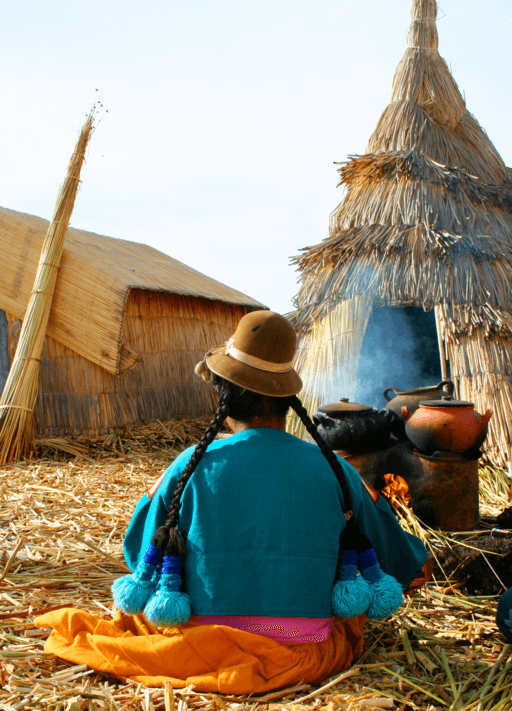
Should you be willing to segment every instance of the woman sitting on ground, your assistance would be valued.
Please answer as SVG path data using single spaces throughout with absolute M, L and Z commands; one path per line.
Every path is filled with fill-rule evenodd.
M 195 371 L 211 382 L 221 397 L 217 412 L 201 443 L 184 451 L 139 501 L 124 540 L 125 558 L 133 574 L 115 582 L 114 598 L 121 611 L 112 623 L 76 610 L 57 611 L 38 618 L 38 625 L 55 627 L 46 649 L 72 661 L 155 687 L 170 679 L 177 688 L 193 684 L 196 690 L 236 694 L 258 693 L 303 682 L 314 683 L 345 669 L 362 653 L 364 617 L 383 617 L 394 611 L 402 600 L 402 595 L 420 574 L 428 556 L 420 540 L 402 530 L 386 502 L 362 481 L 356 470 L 326 447 L 297 397 L 303 383 L 291 366 L 296 346 L 296 335 L 285 317 L 263 310 L 246 315 L 227 344 L 210 350 Z M 286 416 L 292 407 L 317 445 L 307 443 L 285 432 Z M 225 420 L 234 435 L 215 439 Z

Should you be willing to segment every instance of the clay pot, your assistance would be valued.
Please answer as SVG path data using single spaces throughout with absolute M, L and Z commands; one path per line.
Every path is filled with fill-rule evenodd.
M 406 422 L 405 428 L 408 439 L 418 450 L 428 453 L 439 451 L 466 452 L 468 450 L 480 447 L 483 443 L 487 434 L 488 424 L 492 414 L 490 409 L 483 416 L 475 411 L 473 403 L 448 399 L 443 400 L 420 402 L 418 409 L 412 414 L 407 406 L 402 406 L 402 414 Z
M 443 380 L 437 385 L 418 388 L 401 391 L 392 387 L 388 388 L 382 393 L 387 403 L 385 407 L 396 415 L 392 430 L 393 434 L 398 440 L 402 441 L 407 439 L 405 431 L 405 421 L 402 414 L 402 407 L 407 406 L 411 415 L 418 409 L 420 401 L 434 400 L 438 400 L 442 397 L 443 393 L 452 396 L 454 389 L 453 381 L 447 380 Z M 389 392 L 394 393 L 395 397 L 390 397 Z
M 394 411 L 403 422 L 404 420 L 402 413 L 402 407 L 407 406 L 411 415 L 418 409 L 420 401 L 437 400 L 441 399 L 443 394 L 453 395 L 454 385 L 451 380 L 443 380 L 437 385 L 401 391 L 392 387 L 386 388 L 383 395 L 387 403 L 385 407 L 389 410 Z M 396 397 L 391 397 L 387 394 L 391 391 Z
M 393 414 L 384 409 L 379 411 L 367 405 L 349 402 L 348 398 L 343 398 L 339 402 L 321 406 L 312 418 L 323 439 L 331 449 L 355 453 L 368 452 L 383 448 L 389 445 L 392 422 L 394 418 Z

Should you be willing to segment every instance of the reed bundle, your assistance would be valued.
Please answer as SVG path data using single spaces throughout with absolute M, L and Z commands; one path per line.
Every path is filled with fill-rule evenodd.
M 30 300 L 23 321 L 14 359 L 0 401 L 0 464 L 27 456 L 34 447 L 34 410 L 37 394 L 41 355 L 56 282 L 68 226 L 72 213 L 79 184 L 81 168 L 85 159 L 85 153 L 93 128 L 94 113 L 91 111 L 82 129 L 67 169 L 67 174 L 58 196 L 54 214 L 44 241 Z
M 503 466 L 512 444 L 512 366 L 511 358 L 512 328 L 512 173 L 505 165 L 485 132 L 469 112 L 448 67 L 437 51 L 436 0 L 413 0 L 407 49 L 394 77 L 391 101 L 370 138 L 367 155 L 353 156 L 339 167 L 340 183 L 346 190 L 344 198 L 330 216 L 329 237 L 292 260 L 299 272 L 300 288 L 291 319 L 305 348 L 311 348 L 311 363 L 315 357 L 317 324 L 324 322 L 338 305 L 365 296 L 377 305 L 422 307 L 428 311 L 435 308 L 450 364 L 451 374 L 459 382 L 459 391 L 483 409 L 495 409 L 491 422 L 488 453 L 494 463 Z M 333 334 L 333 366 L 357 355 L 357 349 L 347 355 L 344 339 Z
M 25 708 L 48 711 L 111 708 L 120 711 L 166 711 L 177 708 L 181 711 L 283 711 L 362 711 L 372 707 L 409 711 L 463 711 L 508 711 L 512 705 L 511 652 L 494 624 L 497 597 L 470 595 L 441 574 L 423 591 L 410 598 L 397 614 L 384 620 L 366 622 L 364 654 L 352 669 L 317 686 L 300 685 L 258 697 L 228 697 L 185 689 L 148 689 L 129 680 L 121 681 L 54 657 L 43 650 L 48 631 L 34 628 L 33 617 L 52 608 L 72 605 L 109 619 L 112 614 L 111 582 L 125 572 L 121 544 L 134 504 L 176 455 L 203 436 L 208 421 L 186 419 L 139 426 L 128 432 L 99 437 L 66 439 L 43 438 L 39 444 L 39 459 L 0 467 L 0 517 L 6 527 L 0 546 L 0 706 L 7 711 Z M 409 512 L 403 514 L 401 525 L 421 536 L 434 551 L 447 544 L 472 546 L 481 532 L 446 535 L 426 528 Z M 491 514 L 499 510 L 499 499 L 506 500 L 507 478 L 482 471 L 481 501 L 483 510 Z

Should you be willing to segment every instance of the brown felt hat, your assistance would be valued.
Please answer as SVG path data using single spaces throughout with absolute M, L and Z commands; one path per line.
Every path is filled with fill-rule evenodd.
M 208 370 L 232 383 L 248 390 L 267 396 L 284 397 L 297 394 L 302 388 L 302 380 L 292 367 L 296 346 L 296 335 L 294 329 L 286 318 L 277 313 L 261 310 L 246 314 L 240 321 L 234 334 L 225 345 L 214 347 L 205 355 L 205 359 L 196 366 L 196 373 L 203 376 L 205 380 L 209 379 Z

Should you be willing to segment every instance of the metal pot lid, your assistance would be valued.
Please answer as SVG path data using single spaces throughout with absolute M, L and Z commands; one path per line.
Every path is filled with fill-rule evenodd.
M 349 398 L 341 398 L 339 402 L 323 405 L 318 408 L 318 411 L 333 417 L 342 416 L 345 414 L 354 414 L 363 413 L 367 414 L 375 410 L 370 406 L 362 404 L 349 402 Z
M 473 408 L 475 404 L 470 402 L 447 399 L 441 400 L 420 401 L 419 406 L 432 407 L 469 407 Z

